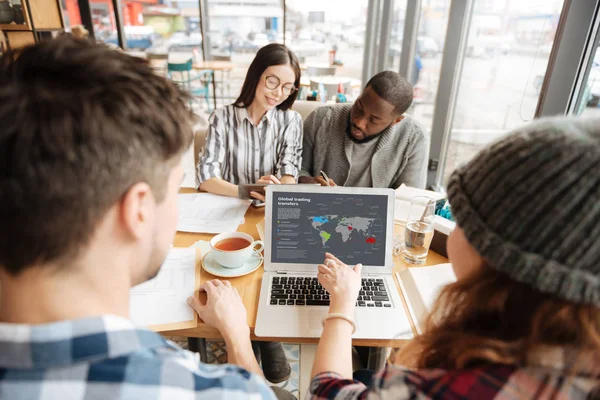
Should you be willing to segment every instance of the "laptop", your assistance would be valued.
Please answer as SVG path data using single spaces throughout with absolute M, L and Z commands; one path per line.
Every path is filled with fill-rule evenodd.
M 330 252 L 348 265 L 363 264 L 362 275 L 362 285 L 354 317 L 357 329 L 352 338 L 363 339 L 393 339 L 410 338 L 413 334 L 392 275 L 393 263 L 393 220 L 395 195 L 392 189 L 334 187 L 330 188 L 307 185 L 269 185 L 266 190 L 264 274 L 261 287 L 255 334 L 262 337 L 292 337 L 313 338 L 320 337 L 322 330 L 322 320 L 328 313 L 330 297 L 317 280 L 318 264 L 323 263 L 326 252 Z

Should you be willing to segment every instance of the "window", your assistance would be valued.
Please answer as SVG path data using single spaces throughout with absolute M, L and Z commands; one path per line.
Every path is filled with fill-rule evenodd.
M 200 55 L 202 51 L 202 37 L 200 31 L 200 17 L 198 1 L 171 2 L 165 4 L 156 0 L 145 0 L 141 1 L 124 1 L 122 15 L 127 48 L 131 51 L 142 51 L 161 54 L 169 54 L 170 59 L 178 61 L 186 61 L 193 57 L 194 53 Z
M 328 81 L 324 78 L 318 78 L 324 75 L 334 75 L 328 79 L 335 83 L 341 83 L 352 92 L 360 91 L 368 5 L 368 0 L 353 0 L 350 7 L 347 0 L 286 0 L 286 44 L 298 57 L 300 61 L 305 67 L 303 85 L 307 88 L 316 89 L 319 80 Z
M 90 7 L 95 38 L 99 40 L 111 43 L 118 44 L 114 9 L 111 0 L 90 0 Z
M 249 0 L 241 1 L 217 0 L 208 0 L 208 23 L 205 27 L 209 42 L 212 56 L 229 56 L 232 61 L 248 66 L 259 48 L 271 43 L 276 42 L 283 43 L 283 8 L 281 0 Z
M 414 95 L 413 104 L 409 111 L 421 125 L 428 135 L 431 130 L 435 103 L 438 86 L 442 57 L 451 0 L 434 0 L 432 1 L 424 1 L 421 10 L 418 26 L 414 58 L 412 68 L 412 73 L 409 79 L 414 88 Z M 403 30 L 392 36 L 390 49 L 397 49 L 401 50 Z M 398 19 L 404 19 L 405 6 L 397 11 Z M 397 66 L 394 70 L 398 70 Z
M 216 74 L 217 86 L 217 99 L 219 105 L 232 103 L 240 92 L 248 67 L 261 47 L 274 42 L 283 43 L 283 0 L 208 0 L 208 22 L 204 27 L 210 49 L 210 55 L 208 59 L 235 62 L 236 68 L 225 74 Z
M 394 2 L 395 6 L 393 13 L 393 17 L 390 38 L 390 43 L 388 52 L 388 56 L 385 63 L 386 70 L 399 71 L 400 59 L 402 51 L 403 38 L 405 26 L 406 11 L 407 5 L 407 0 L 403 0 Z
M 61 0 L 62 11 L 65 24 L 65 30 L 69 31 L 72 26 L 80 25 L 82 24 L 78 2 L 77 0 Z
M 586 117 L 600 117 L 600 48 L 596 48 L 587 80 L 584 86 L 581 101 L 576 110 L 576 114 Z
M 527 0 L 519 1 L 497 0 L 476 1 L 468 36 L 466 51 L 452 128 L 443 171 L 442 184 L 446 184 L 448 178 L 454 169 L 471 158 L 486 145 L 504 135 L 507 131 L 531 121 L 534 117 L 562 7 L 564 0 Z

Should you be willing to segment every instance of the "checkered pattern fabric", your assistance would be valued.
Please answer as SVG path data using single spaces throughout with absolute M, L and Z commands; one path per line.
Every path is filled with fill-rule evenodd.
M 420 370 L 409 370 L 393 366 L 388 366 L 376 375 L 370 387 L 356 381 L 344 379 L 336 373 L 323 373 L 316 376 L 311 383 L 309 398 L 314 399 L 356 400 L 361 399 L 462 399 L 489 399 L 502 400 L 545 399 L 563 400 L 572 399 L 600 399 L 600 355 L 598 351 L 583 353 L 575 351 L 567 352 L 554 348 L 531 356 L 527 366 L 520 367 L 494 364 L 483 366 L 477 368 L 451 371 L 438 369 Z
M 195 354 L 184 350 L 154 332 L 136 327 L 128 320 L 114 316 L 102 316 L 38 325 L 10 324 L 0 323 L 0 399 L 70 399 L 75 400 L 98 399 L 190 400 L 194 399 L 275 399 L 275 396 L 264 380 L 239 367 L 228 365 L 216 366 L 201 364 Z

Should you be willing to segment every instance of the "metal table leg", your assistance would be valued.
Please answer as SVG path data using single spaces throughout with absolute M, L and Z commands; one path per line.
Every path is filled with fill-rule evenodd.
M 200 353 L 200 358 L 203 363 L 207 363 L 207 356 L 206 339 L 202 338 L 196 338 L 188 337 L 187 339 L 188 343 L 188 347 L 189 351 L 196 352 Z

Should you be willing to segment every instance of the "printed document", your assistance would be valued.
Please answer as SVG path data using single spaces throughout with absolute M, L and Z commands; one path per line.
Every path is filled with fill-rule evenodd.
M 194 194 L 182 194 L 178 195 L 179 212 L 178 231 L 200 233 L 211 233 L 216 234 L 225 232 L 236 231 L 239 225 L 244 222 L 244 216 L 250 205 L 250 201 L 236 198 L 205 193 L 196 193 Z
M 195 284 L 195 258 L 196 250 L 192 248 L 171 248 L 158 274 L 155 278 L 133 287 L 130 291 L 130 318 L 137 325 L 147 326 L 182 322 L 194 320 L 194 311 L 187 304 L 187 298 L 194 294 Z

